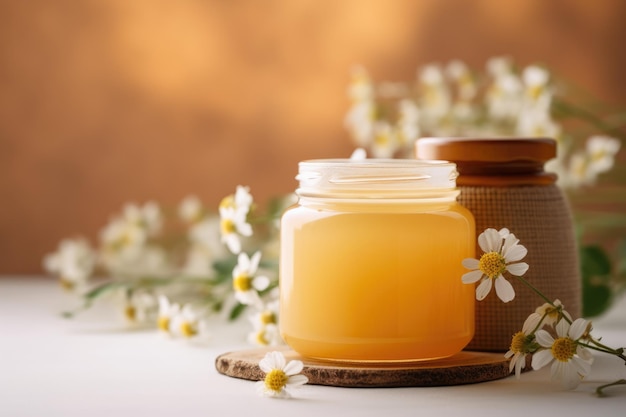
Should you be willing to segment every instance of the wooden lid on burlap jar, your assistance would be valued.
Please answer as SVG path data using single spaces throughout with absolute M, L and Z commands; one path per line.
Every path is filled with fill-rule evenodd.
M 552 300 L 559 299 L 572 316 L 579 317 L 581 313 L 581 284 L 577 246 L 571 212 L 568 202 L 562 191 L 555 183 L 557 176 L 544 170 L 544 164 L 556 156 L 556 140 L 547 138 L 421 138 L 416 141 L 416 155 L 418 159 L 450 161 L 456 163 L 459 174 L 457 184 L 461 192 L 457 200 L 472 212 L 476 219 L 476 236 L 488 228 L 501 229 L 507 227 L 529 251 L 523 261 L 529 263 L 529 269 L 523 277 Z M 483 300 L 476 303 L 476 333 L 467 350 L 504 351 L 509 349 L 512 336 L 521 329 L 525 319 L 544 302 L 535 293 L 514 277 L 505 274 L 505 278 L 513 285 L 516 295 L 512 301 L 504 304 L 493 291 Z M 477 244 L 477 257 L 483 254 Z

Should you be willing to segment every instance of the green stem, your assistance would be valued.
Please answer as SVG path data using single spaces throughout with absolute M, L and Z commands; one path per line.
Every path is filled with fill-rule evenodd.
M 534 292 L 541 298 L 553 307 L 557 308 L 557 306 L 553 304 L 554 303 L 525 279 L 524 278 L 520 276 L 516 276 L 516 278 L 526 285 L 528 287 Z
M 599 396 L 603 396 L 605 395 L 603 391 L 606 388 L 613 386 L 622 385 L 626 385 L 626 379 L 620 379 L 620 380 L 600 386 L 596 389 L 596 394 Z
M 592 125 L 606 133 L 617 134 L 619 129 L 624 126 L 612 126 L 608 124 L 603 120 L 587 110 L 576 106 L 561 100 L 555 99 L 553 102 L 554 108 L 564 114 L 568 114 L 586 121 Z

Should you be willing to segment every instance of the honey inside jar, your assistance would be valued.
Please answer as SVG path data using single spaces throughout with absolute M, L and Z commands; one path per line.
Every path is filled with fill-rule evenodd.
M 461 264 L 462 259 L 474 256 L 474 224 L 472 214 L 455 202 L 457 193 L 454 183 L 454 164 L 380 161 L 359 162 L 330 161 L 300 163 L 300 203 L 286 212 L 282 218 L 280 279 L 281 291 L 281 335 L 293 349 L 304 356 L 343 361 L 413 361 L 447 357 L 459 352 L 470 342 L 474 331 L 474 292 L 472 287 L 463 285 L 460 278 L 465 271 Z

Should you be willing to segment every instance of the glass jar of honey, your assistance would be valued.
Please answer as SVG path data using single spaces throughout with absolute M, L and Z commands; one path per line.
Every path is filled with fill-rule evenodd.
M 306 160 L 299 164 L 298 203 L 286 211 L 281 220 L 280 293 L 280 332 L 288 345 L 303 356 L 340 361 L 413 361 L 448 357 L 461 351 L 472 339 L 474 332 L 474 290 L 460 281 L 464 271 L 462 259 L 475 256 L 475 226 L 472 213 L 457 203 L 456 164 L 442 161 L 394 160 L 338 160 Z

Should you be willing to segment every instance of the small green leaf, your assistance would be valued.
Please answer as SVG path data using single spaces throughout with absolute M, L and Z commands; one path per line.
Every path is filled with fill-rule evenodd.
M 589 245 L 581 247 L 580 256 L 581 268 L 583 276 L 592 277 L 606 277 L 607 279 L 611 271 L 611 262 L 605 251 L 599 245 Z
M 230 319 L 232 321 L 238 318 L 243 312 L 246 309 L 247 305 L 239 303 L 231 310 L 229 317 L 229 321 Z
M 610 306 L 612 302 L 612 291 L 608 286 L 600 284 L 596 285 L 587 284 L 583 284 L 582 290 L 583 300 L 583 317 L 595 317 L 600 315 L 606 311 Z
M 213 263 L 213 267 L 218 274 L 230 275 L 237 263 L 237 259 L 234 257 L 223 260 L 218 260 Z
M 611 262 L 605 251 L 599 245 L 587 245 L 580 248 L 580 257 L 582 281 L 583 317 L 593 317 L 598 316 L 603 313 L 610 307 L 612 300 L 612 291 L 610 285 Z

